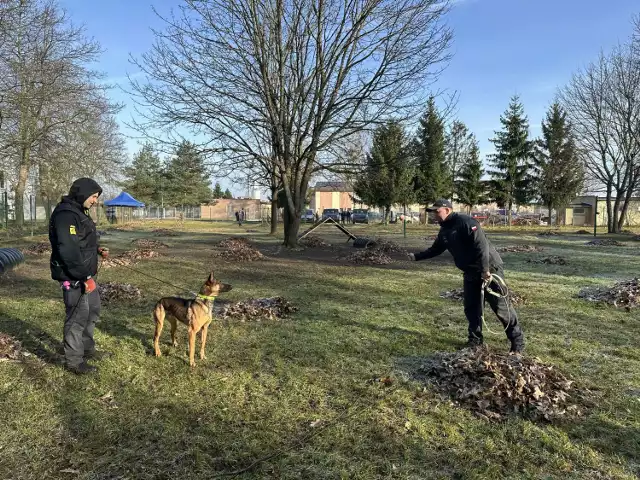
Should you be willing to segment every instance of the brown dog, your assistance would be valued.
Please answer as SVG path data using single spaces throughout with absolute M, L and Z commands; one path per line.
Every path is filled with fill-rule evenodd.
M 176 333 L 178 320 L 182 322 L 188 326 L 189 353 L 190 366 L 195 367 L 195 341 L 197 333 L 201 331 L 201 342 L 200 359 L 206 359 L 205 349 L 208 327 L 213 317 L 214 298 L 221 292 L 226 292 L 232 289 L 231 285 L 216 281 L 212 272 L 206 281 L 195 299 L 185 299 L 177 297 L 163 297 L 156 304 L 154 310 L 155 329 L 154 340 L 154 350 L 156 358 L 161 356 L 159 341 L 165 317 L 171 322 L 171 334 L 173 347 L 177 346 Z

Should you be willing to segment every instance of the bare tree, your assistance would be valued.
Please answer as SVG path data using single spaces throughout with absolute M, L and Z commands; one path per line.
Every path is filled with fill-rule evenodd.
M 464 165 L 469 161 L 476 143 L 474 134 L 470 132 L 465 124 L 458 120 L 454 120 L 447 131 L 445 139 L 445 155 L 446 163 L 449 168 L 450 182 L 451 187 L 450 198 L 453 200 L 455 196 L 458 183 L 459 176 Z
M 392 118 L 410 118 L 424 102 L 426 85 L 437 76 L 451 40 L 451 32 L 441 21 L 449 8 L 447 0 L 213 0 L 186 0 L 181 12 L 166 19 L 166 32 L 156 32 L 156 42 L 152 50 L 134 62 L 147 78 L 132 81 L 132 90 L 138 99 L 140 119 L 134 123 L 141 133 L 168 142 L 176 141 L 175 132 L 188 130 L 192 134 L 206 138 L 202 143 L 203 150 L 223 155 L 224 167 L 228 170 L 257 159 L 273 166 L 286 195 L 285 246 L 296 246 L 300 219 L 310 178 L 320 170 L 349 168 L 347 160 L 329 156 L 327 160 L 318 155 L 340 140 Z M 259 145 L 270 153 L 265 158 Z
M 576 130 L 576 141 L 583 158 L 588 177 L 592 180 L 597 180 L 606 193 L 608 232 L 619 232 L 623 228 L 625 216 L 631 196 L 640 183 L 640 63 L 632 45 L 620 45 L 607 55 L 602 53 L 597 60 L 575 74 L 568 86 L 559 93 L 560 100 Z

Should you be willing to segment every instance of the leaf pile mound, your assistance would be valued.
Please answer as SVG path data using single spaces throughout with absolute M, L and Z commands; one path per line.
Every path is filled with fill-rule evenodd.
M 538 264 L 561 265 L 567 265 L 568 263 L 566 259 L 560 256 L 556 255 L 550 255 L 552 256 L 545 257 L 538 259 L 528 259 L 527 262 L 530 263 Z
M 264 259 L 264 255 L 260 251 L 253 247 L 247 239 L 242 237 L 236 238 L 229 238 L 222 241 L 217 245 L 222 250 L 216 255 L 227 260 L 239 262 L 244 261 L 252 261 Z
M 640 235 L 635 235 L 635 236 L 631 238 L 631 240 L 636 241 L 640 241 Z
M 367 249 L 357 251 L 345 257 L 345 260 L 352 263 L 362 265 L 381 265 L 390 264 L 393 260 L 382 249 L 378 247 Z
M 98 284 L 98 288 L 101 300 L 106 303 L 113 301 L 133 301 L 138 300 L 142 297 L 140 289 L 130 284 L 126 284 L 111 282 Z
M 42 242 L 43 243 L 38 243 L 30 245 L 22 250 L 22 253 L 26 255 L 47 255 L 51 254 L 51 247 L 50 243 Z
M 612 239 L 608 239 L 604 238 L 606 239 L 595 239 L 590 241 L 586 243 L 586 245 L 591 246 L 625 246 L 622 243 Z
M 577 231 L 576 230 L 576 234 L 589 234 L 592 233 L 587 230 L 583 229 L 582 229 Z
M 391 253 L 402 253 L 406 254 L 406 250 L 398 244 L 396 242 L 382 238 L 376 238 L 375 240 L 376 248 L 386 254 Z
M 540 236 L 558 236 L 562 235 L 559 231 L 547 230 L 549 231 L 545 231 L 538 234 Z
M 161 228 L 157 229 L 155 229 L 151 232 L 158 236 L 172 237 L 179 236 L 179 233 L 176 232 L 169 229 Z
M 273 320 L 286 318 L 292 313 L 296 312 L 299 309 L 282 297 L 272 297 L 268 298 L 250 299 L 246 301 L 238 302 L 231 304 L 216 306 L 214 308 L 216 317 L 226 320 L 237 320 L 243 322 L 250 321 Z
M 578 297 L 590 301 L 607 303 L 613 305 L 618 308 L 624 308 L 629 311 L 632 308 L 640 307 L 640 276 L 630 280 L 618 282 L 612 288 L 600 287 L 588 287 L 583 289 L 578 293 Z
M 165 248 L 168 246 L 163 243 L 156 240 L 144 238 L 140 238 L 132 241 L 132 244 L 142 249 L 147 249 L 149 250 L 157 248 Z
M 9 335 L 0 331 L 0 360 L 16 360 L 20 357 L 22 349 L 20 341 Z
M 535 420 L 551 421 L 581 414 L 579 407 L 570 400 L 579 394 L 573 383 L 552 366 L 543 364 L 537 359 L 519 355 L 509 355 L 494 353 L 485 348 L 465 349 L 451 353 L 438 353 L 428 359 L 419 369 L 422 374 L 426 375 L 437 390 L 453 398 L 456 402 L 469 408 L 477 415 L 485 419 L 496 420 L 514 414 Z
M 463 288 L 452 289 L 454 290 L 443 291 L 438 295 L 442 298 L 449 299 L 459 301 L 463 301 L 464 297 L 464 292 Z M 510 289 L 509 292 L 508 298 L 512 305 L 512 306 L 516 307 L 522 305 L 526 303 L 526 298 Z M 485 299 L 488 295 L 485 292 Z
M 511 222 L 515 226 L 530 226 L 539 225 L 540 221 L 536 219 L 519 217 Z
M 511 245 L 497 248 L 497 251 L 501 253 L 509 252 L 514 253 L 528 253 L 539 252 L 543 250 L 543 248 L 533 245 L 527 245 L 521 244 L 519 245 Z
M 157 257 L 160 255 L 157 251 L 146 249 L 134 249 L 102 260 L 101 268 L 109 268 L 119 266 L 128 266 L 135 265 L 140 260 Z
M 308 235 L 300 241 L 301 244 L 307 247 L 313 248 L 330 247 L 331 245 L 320 238 L 314 235 Z

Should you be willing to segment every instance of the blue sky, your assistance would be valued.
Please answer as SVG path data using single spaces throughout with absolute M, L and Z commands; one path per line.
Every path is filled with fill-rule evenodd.
M 435 87 L 460 92 L 457 115 L 477 135 L 483 156 L 492 151 L 492 145 L 487 141 L 499 127 L 499 118 L 514 93 L 520 95 L 530 122 L 532 135 L 539 135 L 539 126 L 558 86 L 565 84 L 576 69 L 595 59 L 601 49 L 608 50 L 617 43 L 628 39 L 632 31 L 632 16 L 640 11 L 639 0 L 457 0 L 447 20 L 455 35 L 452 47 L 453 57 Z M 86 26 L 88 34 L 98 40 L 105 50 L 96 68 L 106 73 L 110 81 L 127 86 L 126 74 L 136 74 L 136 67 L 129 62 L 130 55 L 137 57 L 149 49 L 153 41 L 152 28 L 162 28 L 162 23 L 152 11 L 152 4 L 161 14 L 180 4 L 180 0 L 59 0 L 74 22 Z M 131 102 L 127 95 L 119 91 L 112 91 L 112 98 L 129 106 L 118 116 L 122 122 L 132 115 Z M 230 187 L 235 194 L 246 194 L 241 189 L 223 180 L 222 187 Z M 137 150 L 136 140 L 128 140 L 130 154 Z M 132 133 L 122 124 L 125 134 Z

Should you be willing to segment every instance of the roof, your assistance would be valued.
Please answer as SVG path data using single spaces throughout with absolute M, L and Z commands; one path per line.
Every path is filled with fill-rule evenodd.
M 346 182 L 334 181 L 330 181 L 326 182 L 316 182 L 315 186 L 312 189 L 317 192 L 352 192 L 353 188 L 350 184 Z
M 568 206 L 571 207 L 592 207 L 593 205 L 588 203 L 582 202 L 575 202 L 577 203 L 572 203 Z
M 105 201 L 104 204 L 106 206 L 113 206 L 136 207 L 144 207 L 145 205 L 144 203 L 139 201 L 134 198 L 129 194 L 123 191 L 118 196 L 113 199 Z

